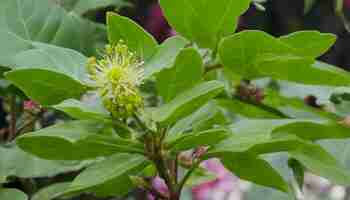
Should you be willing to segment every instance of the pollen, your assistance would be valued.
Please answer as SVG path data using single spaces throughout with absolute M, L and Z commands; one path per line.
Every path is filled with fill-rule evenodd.
M 142 67 L 142 62 L 138 60 L 135 54 L 129 50 L 127 46 L 122 41 L 115 45 L 107 45 L 104 53 L 101 59 L 98 60 L 93 57 L 88 59 L 87 71 L 91 80 L 94 81 L 97 90 L 102 99 L 104 106 L 111 112 L 112 116 L 120 118 L 126 118 L 130 116 L 141 108 L 143 107 L 143 100 L 138 87 L 143 83 L 144 75 Z

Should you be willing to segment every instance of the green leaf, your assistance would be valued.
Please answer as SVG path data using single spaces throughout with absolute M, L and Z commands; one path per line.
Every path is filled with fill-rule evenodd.
M 120 138 L 114 135 L 104 135 L 103 124 L 98 122 L 86 121 L 74 121 L 60 124 L 31 133 L 22 136 L 17 139 L 17 143 L 23 150 L 43 158 L 51 160 L 81 160 L 94 158 L 102 156 L 107 156 L 121 152 L 136 153 L 143 154 L 144 149 L 142 144 L 134 140 Z
M 215 106 L 212 113 L 207 113 L 209 114 L 206 118 L 199 120 L 201 121 L 196 122 L 192 125 L 193 127 L 193 131 L 199 132 L 200 131 L 206 130 L 217 127 L 224 126 L 230 123 L 229 122 L 229 121 L 223 112 L 223 111 L 216 107 Z
M 16 86 L 22 90 L 28 96 L 32 99 L 39 103 L 43 105 L 53 105 L 59 103 L 65 99 L 74 98 L 79 98 L 85 92 L 87 88 L 79 82 L 66 75 L 52 71 L 47 70 L 43 69 L 20 69 L 18 70 L 14 70 L 6 73 L 5 77 L 9 80 Z M 27 77 L 29 73 L 31 76 Z
M 211 115 L 218 112 L 217 108 L 211 103 L 209 101 L 209 103 L 205 105 L 192 114 L 182 119 L 175 123 L 168 132 L 167 136 L 164 141 L 170 141 L 177 138 L 184 133 L 194 129 L 195 125 L 202 122 L 203 121 L 211 118 L 215 115 Z
M 184 38 L 180 36 L 173 36 L 164 41 L 157 49 L 157 50 L 154 55 L 150 58 L 150 60 L 146 62 L 144 66 L 145 70 L 145 78 L 149 78 L 153 75 L 165 69 L 169 68 L 173 66 L 176 58 L 179 53 L 189 42 Z
M 27 200 L 28 198 L 25 193 L 22 192 L 16 189 L 10 189 L 0 188 L 0 199 L 3 200 Z
M 3 21 L 3 29 L 19 38 L 25 39 L 29 42 L 37 41 L 38 42 L 48 43 L 68 48 L 74 49 L 88 55 L 94 55 L 98 46 L 106 41 L 106 30 L 104 26 L 82 18 L 73 13 L 68 13 L 61 7 L 51 1 L 31 0 L 21 0 L 11 1 L 7 0 L 1 5 L 4 7 L 4 11 L 0 13 L 0 22 Z M 8 47 L 2 46 L 3 48 L 0 47 L 0 52 L 5 51 Z M 0 42 L 7 41 L 3 37 Z
M 0 65 L 6 67 L 10 67 L 13 63 L 13 56 L 15 56 L 18 52 L 28 50 L 32 48 L 32 44 L 29 42 L 21 38 L 10 32 L 2 30 L 0 30 L 0 40 L 2 44 L 0 48 Z
M 159 93 L 163 98 L 164 102 L 168 102 L 180 93 L 196 85 L 202 81 L 202 76 L 204 71 L 202 59 L 199 53 L 196 49 L 192 48 L 188 48 L 180 51 L 176 59 L 175 63 L 173 67 L 162 71 L 157 75 L 157 89 Z
M 275 169 L 272 168 L 269 163 L 264 160 L 254 156 L 247 154 L 224 154 L 220 158 L 225 167 L 236 175 L 241 178 L 263 186 L 271 187 L 284 192 L 289 193 L 290 191 L 288 184 Z
M 287 194 L 281 192 L 277 190 L 260 186 L 254 185 L 249 192 L 247 192 L 246 196 L 246 200 L 256 200 L 261 198 L 262 197 L 266 198 L 264 199 L 275 200 L 294 200 L 296 199 L 292 197 Z
M 223 64 L 227 69 L 237 73 L 244 76 L 252 76 L 256 75 L 255 69 L 254 69 L 257 58 L 262 57 L 265 55 L 290 55 L 291 51 L 290 47 L 278 40 L 264 32 L 260 31 L 243 31 L 230 36 L 225 38 L 220 42 L 219 47 L 219 55 Z
M 13 69 L 21 71 L 9 72 L 10 79 L 15 81 L 16 86 L 24 90 L 27 95 L 44 105 L 50 105 L 59 103 L 68 98 L 79 98 L 82 93 L 86 90 L 85 85 L 88 78 L 85 69 L 86 57 L 79 53 L 73 50 L 58 47 L 41 43 L 34 42 L 30 43 L 25 41 L 24 44 L 30 44 L 31 49 L 15 50 L 13 55 L 8 55 L 10 60 L 6 61 Z M 18 42 L 23 41 L 12 35 L 6 34 L 5 37 L 10 36 L 10 38 L 17 39 Z M 34 79 L 28 79 L 25 73 L 29 73 L 33 74 Z
M 318 142 L 321 146 L 333 155 L 338 161 L 340 163 L 346 167 L 349 168 L 350 166 L 350 154 L 349 156 L 350 150 L 350 139 L 346 139 L 342 140 L 323 140 Z
M 258 185 L 252 185 L 252 186 L 248 192 L 247 192 L 245 197 L 249 200 L 253 200 L 260 199 L 262 196 L 267 199 L 272 200 L 296 200 L 296 195 L 287 194 L 277 190 L 271 188 L 265 187 Z M 261 156 L 272 165 L 271 166 L 281 174 L 286 181 L 287 179 L 290 184 L 292 179 L 292 174 L 290 169 L 287 164 L 289 157 L 287 153 L 275 153 L 273 154 L 269 154 Z
M 99 163 L 88 168 L 76 177 L 73 182 L 69 188 L 65 193 L 68 194 L 77 192 L 93 190 L 99 187 L 104 188 L 101 186 L 108 185 L 113 185 L 114 190 L 113 193 L 121 196 L 127 194 L 132 186 L 129 176 L 137 174 L 140 171 L 145 168 L 148 162 L 146 160 L 143 156 L 124 154 L 117 154 Z
M 130 50 L 135 51 L 139 57 L 146 61 L 156 52 L 157 48 L 157 43 L 155 39 L 140 26 L 127 17 L 124 17 L 114 13 L 108 13 L 107 20 L 108 34 L 109 42 L 113 44 L 117 43 L 122 39 L 130 49 Z
M 61 3 L 67 9 L 76 13 L 80 15 L 82 15 L 88 11 L 97 10 L 101 8 L 105 8 L 109 6 L 114 6 L 118 8 L 118 9 L 126 6 L 130 6 L 130 5 L 127 1 L 123 0 L 61 0 L 60 4 Z
M 215 100 L 215 102 L 219 107 L 223 108 L 232 113 L 238 114 L 245 117 L 252 118 L 276 119 L 280 119 L 282 116 L 277 113 L 268 110 L 256 105 L 247 103 L 234 98 L 235 99 L 222 99 L 224 98 Z
M 301 32 L 296 32 L 279 38 L 279 40 L 285 43 L 286 43 L 293 48 L 295 48 L 298 54 L 302 56 L 308 56 L 316 58 L 323 54 L 335 43 L 336 39 L 336 35 L 332 34 L 325 33 L 321 33 L 317 31 L 299 31 Z
M 208 170 L 201 167 L 199 167 L 194 170 L 189 178 L 186 182 L 185 185 L 188 187 L 192 187 L 207 183 L 213 181 L 215 181 L 217 178 L 216 174 L 212 172 L 208 171 Z
M 75 145 L 77 142 L 87 138 L 89 136 L 91 136 L 101 132 L 104 127 L 99 122 L 93 121 L 72 121 L 60 124 L 59 124 L 30 133 L 28 133 L 17 138 L 16 142 L 20 148 L 27 152 L 31 153 L 39 157 L 50 160 L 79 160 L 91 158 L 98 157 L 99 153 L 99 149 L 93 149 L 92 147 L 89 149 L 82 149 Z M 92 150 L 95 153 L 91 154 Z
M 213 130 L 208 130 L 196 133 L 197 132 L 191 133 L 187 133 L 178 138 L 172 142 L 170 142 L 169 147 L 171 151 L 178 152 L 188 150 L 196 147 L 203 146 L 211 146 L 216 144 L 224 140 L 230 136 L 232 134 L 227 131 L 228 130 L 222 129 L 211 129 Z
M 69 49 L 41 43 L 35 42 L 31 42 L 33 48 L 28 50 L 19 52 L 13 57 L 11 69 L 18 69 L 37 68 L 49 70 L 64 74 L 84 84 L 88 79 L 86 68 L 87 58 L 79 52 Z
M 305 146 L 289 153 L 291 157 L 297 160 L 308 169 L 312 172 L 320 176 L 324 177 L 328 179 L 334 183 L 347 186 L 350 185 L 350 175 L 347 169 L 338 163 L 338 161 L 326 151 L 318 144 L 310 144 L 307 146 Z
M 273 138 L 270 134 L 266 134 L 246 135 L 232 135 L 224 140 L 224 141 L 216 145 L 207 153 L 207 157 L 212 157 L 219 156 L 226 153 L 241 153 L 248 152 L 252 154 L 257 154 L 255 155 L 263 154 L 281 152 L 289 151 L 297 149 L 300 146 L 304 145 L 305 142 L 298 138 L 292 135 L 287 136 L 279 138 Z
M 58 174 L 66 172 L 78 170 L 89 164 L 89 162 L 63 161 L 54 161 L 44 160 L 23 151 L 15 145 L 0 145 L 0 153 L 1 157 L 0 162 L 0 179 L 4 179 L 0 182 L 6 182 L 7 177 L 33 178 L 42 177 L 52 177 Z
M 330 121 L 326 120 L 314 119 L 292 119 L 270 120 L 263 120 L 242 120 L 235 123 L 231 126 L 234 133 L 255 135 L 256 134 L 272 134 L 276 137 L 287 135 L 295 135 L 303 139 L 310 140 L 330 139 L 331 138 L 335 139 L 338 138 L 346 138 L 350 137 L 349 128 L 335 122 Z
M 203 0 L 201 1 L 197 0 L 193 1 L 181 0 L 177 1 L 167 0 L 161 0 L 160 3 L 164 13 L 171 26 L 175 28 L 176 32 L 197 43 L 201 47 L 215 49 L 218 43 L 222 37 L 229 35 L 235 32 L 235 30 L 239 16 L 247 10 L 251 1 L 249 0 L 242 0 L 238 1 L 234 0 L 223 0 L 219 3 L 209 0 Z
M 304 182 L 305 170 L 304 166 L 297 160 L 295 159 L 289 159 L 288 161 L 288 165 L 292 170 L 296 181 L 299 187 L 300 191 L 303 191 Z
M 59 196 L 64 193 L 64 191 L 68 189 L 71 183 L 69 182 L 61 182 L 63 183 L 59 183 L 53 184 L 49 186 L 39 190 L 38 192 L 33 195 L 32 200 L 51 200 Z
M 98 100 L 90 104 L 79 101 L 75 99 L 68 99 L 57 105 L 56 105 L 52 107 L 63 112 L 76 119 L 87 120 L 109 120 L 110 116 L 107 110 L 103 107 L 102 102 Z
M 137 132 L 133 129 L 128 126 L 128 125 L 116 120 L 115 120 L 111 123 L 113 123 L 113 128 L 121 138 L 126 138 L 128 139 L 139 136 L 138 135 L 138 132 Z
M 341 74 L 323 68 L 313 66 L 314 58 L 304 55 L 300 55 L 300 50 L 296 49 L 283 42 L 280 40 L 260 31 L 244 31 L 226 38 L 221 41 L 219 48 L 219 54 L 222 62 L 226 69 L 236 73 L 248 79 L 267 77 L 282 80 L 286 80 L 306 84 L 334 86 L 340 86 L 349 85 L 350 81 L 350 77 L 347 73 Z M 313 74 L 313 76 L 309 76 L 309 74 Z M 298 48 L 304 48 L 302 46 Z
M 264 93 L 264 100 L 260 103 L 266 107 L 271 108 L 276 110 L 287 117 L 292 118 L 315 119 L 334 120 L 338 120 L 337 116 L 331 113 L 324 112 L 322 109 L 316 108 L 313 107 L 306 104 L 305 101 L 300 98 L 291 97 L 287 97 L 283 96 L 276 91 L 272 90 L 265 90 Z
M 116 153 L 124 152 L 129 153 L 135 153 L 144 154 L 144 145 L 141 143 L 135 140 L 120 138 L 120 137 L 104 135 L 100 134 L 101 135 L 96 135 L 88 136 L 88 137 L 77 142 L 77 146 L 81 149 L 84 149 L 85 153 L 89 152 L 89 148 L 90 149 L 91 155 L 110 155 Z
M 349 98 L 348 100 L 349 93 L 347 92 L 342 92 L 338 93 L 333 93 L 330 99 L 332 101 L 334 108 L 334 113 L 335 113 L 339 116 L 344 117 L 344 118 L 350 115 L 350 111 Z
M 328 139 L 343 139 L 348 138 L 350 137 L 349 128 L 336 122 L 330 121 L 319 121 L 309 122 L 305 121 L 307 122 L 298 122 L 289 124 L 278 128 L 273 131 L 273 133 L 277 136 L 287 134 L 292 134 L 304 139 L 315 141 L 315 140 Z
M 344 81 L 349 80 L 350 76 L 350 73 L 348 71 L 344 70 L 339 67 L 325 63 L 320 61 L 317 61 L 313 64 L 313 68 L 321 70 L 326 72 L 333 73 L 336 78 L 343 79 Z
M 238 135 L 233 135 L 213 147 L 206 156 L 213 157 L 225 153 L 234 153 L 249 152 L 253 154 L 262 154 L 280 152 L 288 152 L 293 151 L 307 144 L 308 141 L 300 139 L 301 138 L 311 140 L 330 138 L 338 138 L 348 137 L 348 132 L 347 128 L 342 129 L 340 125 L 326 122 L 323 125 L 322 121 L 288 120 L 242 120 L 231 125 L 233 133 L 238 133 Z
M 170 124 L 190 114 L 199 108 L 204 105 L 211 99 L 218 95 L 224 88 L 223 84 L 217 81 L 208 81 L 210 82 L 205 82 L 198 85 L 178 95 L 171 101 L 154 110 L 152 114 L 154 120 L 163 124 Z

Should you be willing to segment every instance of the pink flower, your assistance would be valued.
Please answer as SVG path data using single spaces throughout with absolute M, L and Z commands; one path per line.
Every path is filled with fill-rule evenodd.
M 33 111 L 41 108 L 39 104 L 31 100 L 27 100 L 29 101 L 24 101 L 23 106 L 24 109 L 29 111 Z
M 166 195 L 166 196 L 170 195 L 167 193 L 169 193 L 168 189 L 164 181 L 164 180 L 157 176 L 158 177 L 156 177 L 152 180 L 152 184 L 153 188 L 154 188 L 159 192 Z M 150 194 L 148 194 L 148 200 L 155 200 L 154 196 Z
M 238 178 L 234 176 L 226 169 L 224 167 L 220 162 L 220 161 L 216 159 L 213 159 L 205 161 L 205 162 L 201 165 L 210 171 L 216 174 L 217 178 L 214 180 L 200 185 L 195 187 L 192 189 L 193 199 L 196 200 L 204 200 L 213 199 L 212 196 L 218 193 L 222 193 L 229 194 L 235 191 L 239 190 L 238 185 Z

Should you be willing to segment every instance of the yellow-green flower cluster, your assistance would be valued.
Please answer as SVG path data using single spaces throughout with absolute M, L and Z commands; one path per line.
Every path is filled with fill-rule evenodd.
M 142 84 L 143 78 L 143 71 L 141 67 L 142 63 L 137 58 L 135 54 L 129 51 L 128 47 L 123 42 L 119 42 L 118 44 L 113 46 L 109 45 L 106 46 L 105 53 L 101 59 L 97 60 L 94 57 L 89 59 L 88 66 L 88 72 L 91 80 L 95 81 L 96 87 L 102 99 L 104 106 L 111 112 L 114 117 L 125 118 L 130 116 L 143 106 L 143 101 L 138 88 Z

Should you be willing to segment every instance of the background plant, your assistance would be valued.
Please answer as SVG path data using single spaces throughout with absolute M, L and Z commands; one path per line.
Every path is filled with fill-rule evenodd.
M 81 18 L 58 7 L 58 16 L 67 16 L 56 29 L 72 30 L 72 34 L 65 33 L 60 40 L 59 30 L 55 34 L 44 27 L 51 18 L 42 18 L 39 12 L 28 13 L 20 12 L 22 7 L 35 5 L 36 1 L 29 2 L 9 1 L 3 18 L 4 28 L 0 33 L 2 40 L 8 42 L 2 50 L 1 64 L 6 69 L 5 78 L 40 105 L 34 107 L 39 110 L 33 116 L 41 115 L 45 109 L 62 111 L 73 119 L 20 136 L 15 141 L 21 149 L 45 160 L 74 161 L 72 165 L 77 168 L 89 166 L 70 183 L 58 184 L 59 190 L 52 198 L 70 196 L 88 192 L 101 196 L 124 196 L 134 187 L 138 187 L 158 198 L 179 200 L 182 188 L 198 177 L 210 179 L 210 175 L 198 165 L 203 161 L 212 158 L 219 158 L 225 167 L 243 179 L 284 192 L 292 199 L 298 189 L 288 184 L 288 177 L 283 177 L 271 166 L 266 157 L 283 152 L 279 157 L 286 158 L 285 166 L 289 166 L 294 173 L 295 181 L 301 186 L 305 170 L 325 177 L 335 183 L 342 185 L 349 185 L 349 175 L 346 169 L 319 144 L 319 140 L 344 139 L 349 136 L 346 104 L 347 98 L 346 87 L 350 80 L 347 72 L 315 60 L 335 42 L 335 35 L 310 31 L 303 31 L 277 38 L 261 31 L 245 31 L 233 33 L 239 17 L 250 6 L 250 1 L 224 1 L 219 4 L 209 1 L 179 2 L 161 0 L 161 6 L 169 22 L 178 34 L 159 45 L 152 36 L 131 20 L 110 12 L 107 19 L 108 40 L 113 47 L 121 42 L 143 63 L 144 72 L 141 92 L 144 106 L 126 115 L 112 114 L 115 108 L 98 97 L 92 98 L 89 103 L 80 100 L 82 95 L 90 97 L 90 92 L 96 89 L 86 70 L 88 59 L 85 55 L 95 55 L 105 41 L 103 36 L 94 39 L 104 27 Z M 332 100 L 333 104 L 325 106 L 312 95 L 304 99 L 297 98 L 297 88 L 327 87 L 324 98 Z M 158 175 L 165 181 L 167 190 L 162 192 L 153 187 L 152 179 Z M 27 16 L 15 23 L 11 20 L 11 12 L 11 7 L 21 16 Z M 13 194 L 25 199 L 23 194 L 10 190 L 2 190 L 1 195 Z M 83 27 L 83 25 L 94 27 L 76 32 L 76 26 Z M 29 23 L 36 18 L 45 20 L 40 23 Z M 78 43 L 71 39 L 77 34 Z M 306 96 L 303 89 L 298 96 Z M 130 104 L 128 97 L 123 106 Z M 63 46 L 71 49 L 51 45 L 47 43 Z M 118 100 L 111 105 L 120 105 Z M 49 9 L 42 9 L 43 14 Z M 87 30 L 92 30 L 90 37 Z

